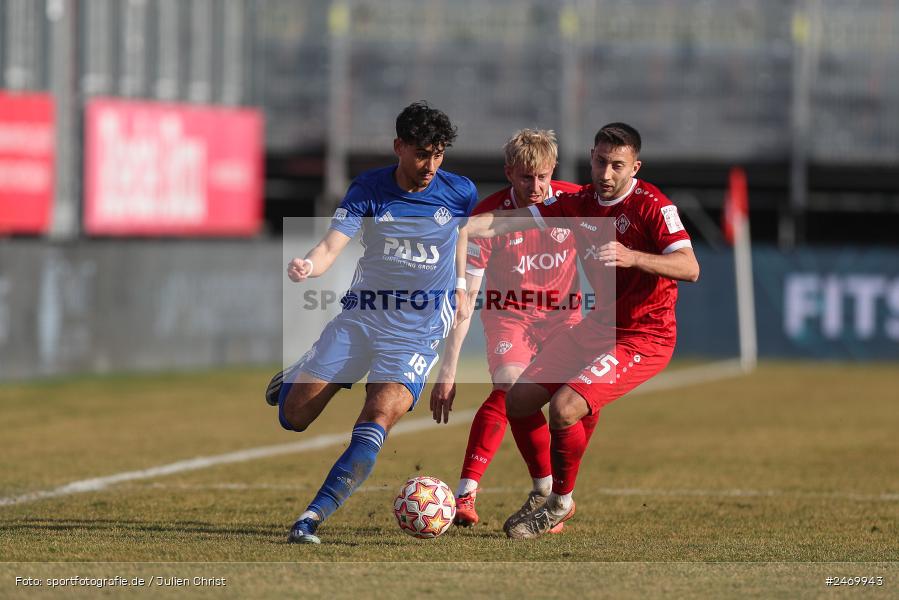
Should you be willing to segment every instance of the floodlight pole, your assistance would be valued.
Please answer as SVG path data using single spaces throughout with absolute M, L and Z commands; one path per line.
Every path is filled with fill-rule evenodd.
M 820 33 L 820 0 L 804 0 L 796 9 L 792 25 L 794 55 L 793 59 L 790 172 L 790 201 L 788 210 L 781 211 L 779 230 L 779 243 L 782 249 L 791 249 L 805 241 L 804 225 L 808 202 L 807 168 L 810 143 L 811 105 L 811 88 L 817 63 Z
M 76 5 L 75 0 L 47 0 L 46 13 L 51 29 L 51 50 L 49 87 L 54 103 L 55 154 L 54 177 L 54 200 L 50 236 L 58 241 L 76 239 L 80 231 L 80 195 L 77 158 L 80 147 L 78 132 L 78 106 L 75 86 L 77 51 L 76 28 L 77 24 Z
M 325 180 L 325 193 L 315 211 L 318 216 L 328 214 L 339 199 L 345 194 L 348 183 L 348 157 L 350 113 L 349 65 L 350 61 L 349 29 L 351 21 L 351 6 L 349 0 L 334 0 L 331 5 L 328 18 L 329 34 L 329 53 L 330 69 L 328 87 L 328 96 L 329 104 L 326 149 Z
M 579 16 L 573 0 L 566 0 L 561 6 L 558 19 L 561 69 L 561 84 L 559 88 L 560 121 L 559 126 L 560 162 L 558 168 L 558 178 L 565 181 L 577 182 L 577 165 L 579 153 L 579 141 L 581 137 L 579 118 L 580 101 L 576 91 L 579 87 L 577 79 L 578 61 L 578 26 Z

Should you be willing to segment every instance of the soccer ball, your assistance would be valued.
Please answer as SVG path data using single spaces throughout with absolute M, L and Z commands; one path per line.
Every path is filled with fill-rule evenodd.
M 416 538 L 427 539 L 435 538 L 447 531 L 451 525 L 456 513 L 455 497 L 445 482 L 433 477 L 422 476 L 409 479 L 401 488 L 394 502 L 394 514 L 402 531 Z

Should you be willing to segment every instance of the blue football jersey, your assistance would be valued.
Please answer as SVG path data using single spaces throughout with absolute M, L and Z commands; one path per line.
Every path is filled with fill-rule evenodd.
M 455 254 L 459 230 L 478 201 L 475 185 L 468 179 L 439 169 L 428 187 L 420 192 L 408 192 L 399 188 L 394 179 L 395 166 L 366 171 L 354 180 L 331 221 L 331 228 L 352 237 L 361 229 L 364 252 L 359 261 L 350 287 L 343 299 L 344 312 L 355 311 L 353 317 L 390 334 L 437 337 L 446 337 L 452 324 L 456 275 Z

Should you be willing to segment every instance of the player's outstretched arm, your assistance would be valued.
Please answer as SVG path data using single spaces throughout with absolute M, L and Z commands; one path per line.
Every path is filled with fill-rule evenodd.
M 659 255 L 646 253 L 632 250 L 616 241 L 605 244 L 600 248 L 599 259 L 607 266 L 612 266 L 622 268 L 636 268 L 647 273 L 659 276 L 683 281 L 694 282 L 698 280 L 700 273 L 700 268 L 692 248 L 688 247 L 680 248 L 667 254 Z
M 457 328 L 471 316 L 471 309 L 470 304 L 467 300 L 467 291 L 468 289 L 467 284 L 463 287 L 457 286 L 455 290 L 456 300 L 456 306 L 453 324 L 453 329 Z M 467 262 L 467 255 L 468 237 L 467 232 L 463 229 L 459 231 L 457 242 L 455 260 L 457 274 L 465 273 Z M 459 280 L 463 279 L 460 275 Z
M 316 277 L 321 275 L 331 267 L 334 261 L 350 241 L 350 237 L 334 229 L 330 229 L 320 242 L 309 251 L 304 258 L 295 258 L 288 263 L 287 270 L 288 277 L 294 282 L 300 282 L 310 277 Z
M 511 210 L 500 210 L 478 214 L 470 217 L 465 228 L 469 238 L 488 238 L 503 234 L 537 228 L 538 225 L 528 207 Z
M 466 319 L 451 330 L 445 342 L 444 353 L 437 379 L 431 391 L 430 404 L 434 420 L 438 423 L 448 423 L 449 413 L 452 409 L 455 393 L 455 378 L 462 345 L 470 327 L 471 319 Z M 482 276 L 466 274 L 466 279 L 468 291 L 465 299 L 470 309 L 474 306 L 478 291 L 481 285 Z

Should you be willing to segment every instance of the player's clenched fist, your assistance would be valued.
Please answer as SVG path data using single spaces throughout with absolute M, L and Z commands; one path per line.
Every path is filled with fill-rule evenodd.
M 313 268 L 313 264 L 310 260 L 303 258 L 295 258 L 287 265 L 287 273 L 292 282 L 300 282 L 311 276 Z

